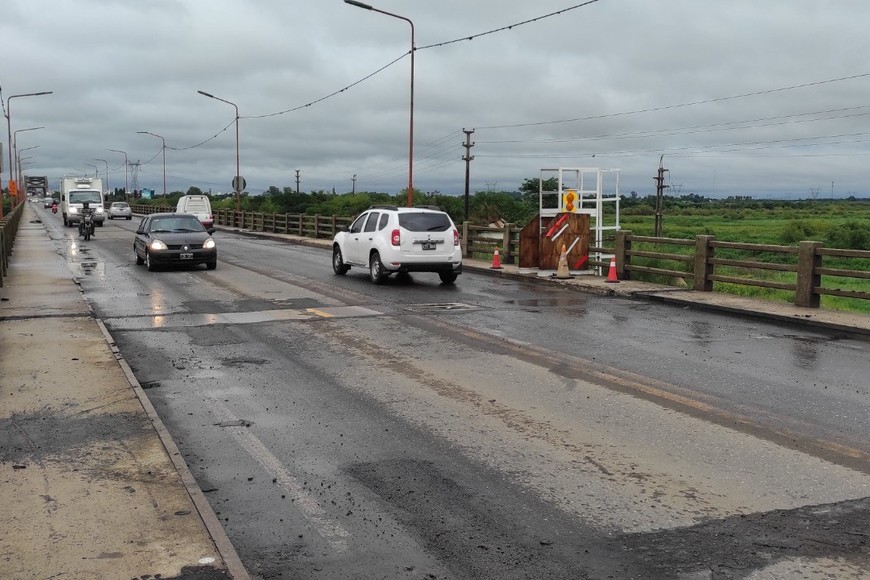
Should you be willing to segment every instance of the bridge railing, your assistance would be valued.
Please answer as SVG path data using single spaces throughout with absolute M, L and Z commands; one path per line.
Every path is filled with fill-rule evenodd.
M 820 242 L 804 241 L 795 246 L 788 246 L 719 241 L 712 235 L 700 235 L 692 239 L 639 236 L 622 229 L 600 246 L 590 246 L 589 266 L 608 270 L 611 255 L 616 257 L 617 276 L 622 280 L 635 279 L 651 279 L 666 284 L 691 287 L 698 291 L 720 291 L 744 295 L 748 287 L 764 288 L 769 291 L 785 293 L 797 306 L 819 308 L 821 296 L 835 296 L 849 299 L 870 300 L 870 251 L 827 248 Z M 222 209 L 215 213 L 216 224 L 230 227 L 327 239 L 352 222 L 355 217 L 247 212 Z M 498 247 L 502 263 L 511 264 L 519 261 L 519 233 L 522 228 L 509 222 L 502 227 L 479 226 L 463 221 L 460 232 L 463 257 L 490 260 Z M 170 207 L 136 205 L 132 211 L 143 214 L 175 210 Z
M 9 259 L 12 254 L 15 240 L 25 205 L 24 203 L 19 204 L 0 220 L 0 288 L 4 283 L 3 279 L 8 274 L 9 264 Z
M 667 280 L 684 282 L 691 279 L 691 287 L 698 291 L 728 291 L 738 287 L 734 293 L 741 294 L 739 287 L 757 287 L 791 293 L 796 306 L 818 308 L 823 295 L 870 301 L 870 251 L 827 248 L 819 241 L 802 241 L 796 246 L 789 246 L 719 241 L 710 235 L 699 235 L 692 239 L 664 238 L 632 235 L 629 230 L 616 231 L 612 247 L 593 249 L 611 252 L 616 258 L 617 275 L 622 279 L 630 279 L 645 275 L 654 275 Z

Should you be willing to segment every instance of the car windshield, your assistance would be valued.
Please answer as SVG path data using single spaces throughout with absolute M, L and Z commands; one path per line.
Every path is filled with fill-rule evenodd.
M 405 212 L 399 214 L 399 222 L 400 226 L 407 230 L 417 232 L 431 231 L 431 232 L 448 230 L 451 226 L 449 218 L 446 213 L 424 212 Z
M 69 194 L 69 199 L 70 203 L 81 203 L 85 201 L 95 203 L 101 202 L 101 197 L 99 191 L 88 190 L 90 191 L 71 191 Z
M 193 216 L 177 216 L 175 217 L 156 218 L 151 221 L 149 229 L 150 232 L 202 232 L 206 230 L 201 223 Z

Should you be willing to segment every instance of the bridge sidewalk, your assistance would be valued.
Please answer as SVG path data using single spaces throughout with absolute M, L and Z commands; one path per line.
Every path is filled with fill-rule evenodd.
M 31 207 L 27 206 L 15 244 L 8 277 L 0 291 L 0 527 L 0 577 L 5 578 L 210 578 L 249 577 L 168 434 L 102 324 L 93 315 L 69 269 Z

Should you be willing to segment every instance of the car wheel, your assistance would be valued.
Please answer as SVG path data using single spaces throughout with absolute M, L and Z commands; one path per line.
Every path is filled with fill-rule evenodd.
M 369 265 L 370 279 L 375 284 L 381 284 L 387 279 L 388 275 L 382 263 L 378 252 L 373 252 L 370 257 Z
M 144 259 L 134 250 L 136 265 L 140 266 L 144 264 Z
M 457 277 L 458 277 L 456 273 L 452 272 L 439 272 L 440 281 L 444 284 L 452 284 L 456 281 Z
M 332 261 L 334 273 L 337 275 L 344 275 L 351 268 L 344 264 L 343 257 L 340 247 L 336 244 L 333 249 L 333 257 Z
M 206 266 L 208 270 L 215 270 L 217 266 L 217 261 L 215 260 L 213 261 L 206 262 Z
M 151 253 L 146 250 L 145 257 L 145 263 L 147 270 L 152 272 L 156 270 L 156 266 L 153 261 L 150 255 L 150 254 Z

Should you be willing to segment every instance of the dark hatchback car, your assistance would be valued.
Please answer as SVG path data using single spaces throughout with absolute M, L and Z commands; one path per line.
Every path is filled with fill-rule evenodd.
M 211 235 L 216 230 L 212 228 L 206 229 L 194 215 L 174 213 L 158 213 L 145 216 L 139 225 L 134 242 L 134 250 L 137 265 L 145 264 L 150 272 L 160 265 L 188 265 L 205 264 L 210 271 L 217 267 L 217 256 L 216 245 Z

